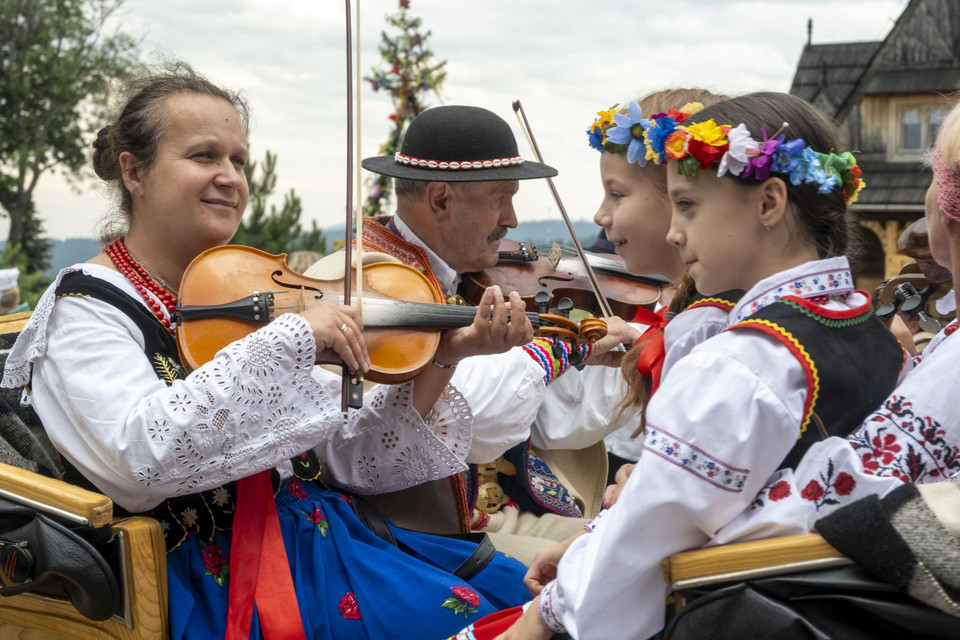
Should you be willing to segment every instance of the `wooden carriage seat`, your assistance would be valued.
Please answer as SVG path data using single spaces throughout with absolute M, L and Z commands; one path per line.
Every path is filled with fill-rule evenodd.
M 0 639 L 78 639 L 164 640 L 169 637 L 166 564 L 166 550 L 162 529 L 156 520 L 144 517 L 114 518 L 112 501 L 104 495 L 86 490 L 40 473 L 26 469 L 0 462 L 0 497 L 25 506 L 68 526 L 86 526 L 98 531 L 96 538 L 109 541 L 104 546 L 105 554 L 109 546 L 110 562 L 120 589 L 120 607 L 110 618 L 98 622 L 85 617 L 66 599 L 31 593 L 0 597 Z M 0 317 L 0 348 L 3 362 L 11 343 L 30 317 L 27 312 Z M 45 445 L 28 443 L 26 449 L 43 454 Z M 40 470 L 49 473 L 51 467 L 40 464 Z M 4 523 L 0 523 L 0 538 L 3 537 Z
M 944 640 L 960 638 L 960 619 L 912 598 L 848 559 L 817 533 L 730 544 L 675 554 L 663 562 L 664 577 L 672 586 L 674 593 L 673 617 L 669 615 L 665 634 L 670 640 L 768 638 L 791 640 L 814 638 L 842 638 L 846 640 L 880 640 L 910 638 L 914 640 Z

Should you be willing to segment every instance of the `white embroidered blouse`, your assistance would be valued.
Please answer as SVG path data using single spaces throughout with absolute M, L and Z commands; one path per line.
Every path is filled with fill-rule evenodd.
M 667 370 L 648 407 L 643 453 L 616 505 L 597 521 L 594 532 L 575 541 L 563 557 L 557 576 L 540 594 L 540 615 L 554 630 L 564 629 L 579 640 L 606 638 L 646 638 L 661 629 L 668 586 L 663 579 L 659 561 L 677 552 L 706 545 L 715 534 L 747 508 L 797 440 L 804 409 L 807 375 L 782 343 L 758 332 L 724 332 L 699 344 Z M 821 305 L 827 309 L 840 311 L 862 306 L 868 298 L 854 291 L 848 263 L 843 257 L 809 262 L 761 281 L 741 299 L 728 316 L 731 325 L 782 297 L 794 294 L 806 298 L 829 296 Z
M 412 385 L 380 386 L 365 396 L 362 410 L 350 410 L 345 421 L 340 410 L 340 377 L 313 365 L 315 346 L 311 328 L 300 315 L 286 314 L 220 351 L 215 359 L 167 387 L 144 354 L 142 333 L 128 316 L 108 303 L 93 298 L 65 297 L 54 302 L 53 293 L 64 274 L 76 269 L 109 282 L 142 303 L 139 294 L 121 274 L 99 265 L 82 264 L 63 270 L 41 300 L 9 356 L 3 386 L 33 385 L 31 399 L 57 449 L 102 491 L 131 512 L 147 510 L 169 497 L 202 491 L 276 466 L 284 477 L 293 472 L 288 459 L 312 448 L 323 463 L 325 477 L 344 488 L 366 494 L 393 491 L 462 471 L 470 440 L 472 415 L 460 396 L 449 388 L 426 420 L 422 420 L 411 403 Z

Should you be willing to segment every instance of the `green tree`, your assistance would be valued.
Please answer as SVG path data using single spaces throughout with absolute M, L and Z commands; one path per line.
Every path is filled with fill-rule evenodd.
M 435 62 L 433 51 L 426 45 L 431 33 L 421 31 L 422 19 L 409 16 L 410 0 L 399 0 L 399 12 L 386 17 L 387 23 L 398 31 L 392 38 L 386 31 L 381 33 L 382 40 L 379 49 L 382 57 L 378 66 L 371 69 L 371 76 L 365 77 L 375 92 L 383 89 L 389 93 L 395 111 L 389 117 L 393 124 L 386 141 L 380 148 L 379 155 L 391 155 L 397 151 L 403 133 L 407 124 L 427 107 L 425 99 L 429 92 L 434 92 L 439 100 L 439 92 L 446 75 L 444 68 L 446 61 Z M 389 212 L 388 206 L 391 199 L 391 178 L 381 175 L 377 175 L 367 180 L 370 193 L 363 207 L 363 215 L 371 216 Z
M 34 208 L 33 193 L 42 174 L 57 168 L 69 177 L 78 178 L 85 161 L 94 123 L 102 121 L 111 79 L 120 77 L 135 59 L 137 42 L 123 33 L 103 34 L 104 25 L 124 0 L 0 0 L 0 214 L 9 217 L 10 223 L 4 257 L 17 263 L 25 274 L 49 268 L 50 245 L 43 237 L 43 225 Z
M 314 220 L 309 231 L 303 232 L 300 222 L 302 211 L 301 201 L 292 188 L 284 197 L 283 207 L 279 209 L 272 203 L 267 211 L 267 201 L 276 188 L 276 155 L 268 150 L 262 165 L 250 160 L 244 167 L 249 187 L 249 200 L 247 212 L 231 243 L 250 246 L 272 253 L 290 253 L 297 250 L 307 250 L 326 254 L 326 240 Z M 260 166 L 259 176 L 255 175 Z

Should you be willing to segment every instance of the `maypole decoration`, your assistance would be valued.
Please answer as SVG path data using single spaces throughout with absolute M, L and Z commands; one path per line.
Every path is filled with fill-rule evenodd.
M 421 32 L 421 18 L 412 17 L 409 13 L 410 0 L 399 0 L 399 12 L 386 17 L 387 24 L 400 32 L 392 37 L 385 31 L 381 32 L 382 40 L 379 49 L 382 57 L 379 66 L 372 68 L 370 76 L 364 78 L 375 91 L 385 90 L 390 94 L 394 112 L 389 117 L 393 125 L 386 141 L 380 148 L 378 155 L 392 155 L 397 151 L 404 130 L 411 120 L 427 108 L 425 97 L 432 91 L 440 101 L 439 92 L 446 75 L 444 68 L 446 61 L 434 62 L 434 54 L 427 44 L 431 31 Z M 376 175 L 368 179 L 369 194 L 363 206 L 363 215 L 370 216 L 389 213 L 389 205 L 392 191 L 390 176 Z

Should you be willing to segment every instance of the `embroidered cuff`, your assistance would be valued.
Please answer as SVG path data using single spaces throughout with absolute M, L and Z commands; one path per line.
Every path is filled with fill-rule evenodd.
M 550 629 L 556 633 L 565 633 L 566 629 L 555 615 L 554 610 L 554 603 L 553 603 L 556 580 L 550 582 L 544 587 L 539 596 L 539 612 L 541 619 Z
M 571 366 L 579 364 L 592 354 L 593 344 L 586 344 L 571 346 L 568 342 L 559 341 L 555 343 L 549 338 L 538 337 L 522 347 L 545 371 L 544 381 L 547 386 Z M 572 359 L 571 364 L 571 354 L 575 354 Z

